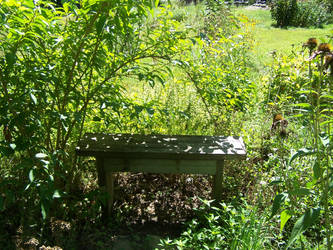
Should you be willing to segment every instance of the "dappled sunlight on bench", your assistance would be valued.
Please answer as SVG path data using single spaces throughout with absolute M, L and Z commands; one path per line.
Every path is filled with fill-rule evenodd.
M 125 154 L 129 157 L 142 157 L 157 158 L 180 159 L 212 159 L 216 160 L 224 158 L 233 158 L 233 155 L 238 158 L 246 156 L 246 152 L 244 144 L 240 137 L 232 136 L 227 137 L 221 136 L 195 136 L 179 135 L 175 136 L 159 135 L 116 134 L 106 134 L 88 133 L 81 139 L 77 148 L 78 155 L 105 156 L 112 156 Z

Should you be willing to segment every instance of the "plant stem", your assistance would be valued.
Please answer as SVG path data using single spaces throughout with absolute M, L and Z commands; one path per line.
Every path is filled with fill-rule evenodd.
M 331 237 L 332 231 L 331 233 L 330 214 L 329 206 L 328 202 L 329 198 L 329 188 L 330 182 L 329 184 L 330 176 L 330 153 L 331 149 L 330 145 L 325 149 L 327 150 L 326 155 L 327 164 L 326 173 L 327 179 L 326 177 L 325 190 L 325 222 L 327 230 L 327 242 L 328 250 L 332 249 Z M 332 142 L 331 133 L 331 123 L 328 123 L 327 128 L 327 135 L 329 139 L 329 144 L 333 143 Z M 331 102 L 332 104 L 331 100 L 328 105 L 328 115 L 332 114 L 331 113 Z M 331 84 L 332 80 L 330 77 L 329 81 L 329 85 L 328 89 L 330 94 L 331 94 Z
M 323 75 L 324 57 L 324 53 L 322 53 L 320 59 L 320 71 L 319 80 L 317 85 L 316 102 L 316 116 L 315 114 L 316 120 L 315 119 L 316 128 L 315 133 L 316 145 L 317 161 L 319 169 L 320 169 L 320 165 L 321 161 L 320 158 L 322 157 L 319 146 L 319 142 L 318 142 L 320 134 L 320 104 L 321 90 L 321 86 L 323 82 Z M 331 250 L 331 238 L 330 240 L 331 235 L 330 214 L 328 203 L 329 187 L 329 181 L 330 177 L 329 168 L 329 155 L 327 151 L 326 153 L 327 159 L 326 172 L 326 176 L 322 184 L 323 197 L 324 201 L 324 218 L 326 230 L 327 238 L 327 250 Z M 330 124 L 328 124 L 328 136 L 330 136 Z

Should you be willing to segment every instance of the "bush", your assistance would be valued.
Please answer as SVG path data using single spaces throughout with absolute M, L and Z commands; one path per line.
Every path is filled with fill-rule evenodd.
M 332 16 L 329 10 L 329 5 L 315 0 L 302 1 L 292 0 L 276 0 L 272 2 L 271 11 L 272 19 L 275 20 L 278 27 L 285 27 L 289 26 L 302 27 L 308 27 L 310 26 L 321 27 L 326 24 L 330 21 Z
M 307 1 L 302 1 L 298 2 L 297 7 L 298 5 L 296 16 L 295 16 L 293 25 L 299 27 L 308 27 L 310 26 L 321 27 L 325 24 L 329 22 L 332 16 L 331 15 L 328 9 L 328 6 L 323 3 L 318 3 L 318 2 L 314 0 L 311 0 Z
M 271 13 L 272 19 L 276 21 L 278 27 L 284 27 L 292 25 L 293 21 L 294 18 L 297 12 L 297 1 L 295 0 L 276 0 L 272 1 L 271 9 Z

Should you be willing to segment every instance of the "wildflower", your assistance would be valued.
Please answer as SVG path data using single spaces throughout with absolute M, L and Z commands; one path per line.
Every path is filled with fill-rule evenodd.
M 318 52 L 327 53 L 329 53 L 331 51 L 331 47 L 330 44 L 326 43 L 321 43 L 318 47 Z
M 333 55 L 331 51 L 331 45 L 327 43 L 321 43 L 318 47 L 317 51 L 316 51 L 312 54 L 308 60 L 309 61 L 313 60 L 315 58 L 319 55 L 323 55 L 321 56 L 328 55 Z
M 327 69 L 330 68 L 331 74 L 332 76 L 333 74 L 333 55 L 331 54 L 329 54 L 325 56 L 324 59 L 324 66 L 325 70 L 329 70 Z
M 302 46 L 307 47 L 308 47 L 311 51 L 317 47 L 317 39 L 315 38 L 309 38 L 307 42 Z
M 271 128 L 271 131 L 278 129 L 281 137 L 285 137 L 287 136 L 287 132 L 286 129 L 288 125 L 288 121 L 283 118 L 282 114 L 279 113 L 275 115 L 274 114 L 273 121 Z
M 279 114 L 275 114 L 273 118 L 273 123 L 277 121 L 283 120 L 282 114 L 278 113 Z

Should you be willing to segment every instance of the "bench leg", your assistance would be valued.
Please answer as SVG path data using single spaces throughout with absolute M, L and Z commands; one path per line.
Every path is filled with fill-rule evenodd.
M 100 188 L 101 188 L 105 187 L 106 183 L 105 173 L 104 168 L 104 159 L 99 157 L 97 157 L 96 160 L 96 167 L 98 175 L 98 184 Z
M 112 172 L 108 172 L 106 173 L 104 169 L 104 159 L 100 157 L 96 157 L 96 166 L 98 174 L 98 184 L 100 188 L 102 191 L 106 191 L 108 194 L 107 201 L 107 205 L 102 207 L 102 217 L 105 219 L 109 216 L 111 215 L 113 206 L 114 196 L 114 176 Z
M 220 160 L 216 162 L 216 172 L 214 176 L 213 191 L 213 200 L 214 198 L 216 202 L 220 202 L 222 199 L 222 193 L 223 175 L 224 161 L 222 160 Z
M 106 192 L 108 193 L 107 208 L 107 215 L 110 216 L 112 212 L 113 208 L 114 196 L 114 173 L 112 172 L 107 172 L 106 175 Z

